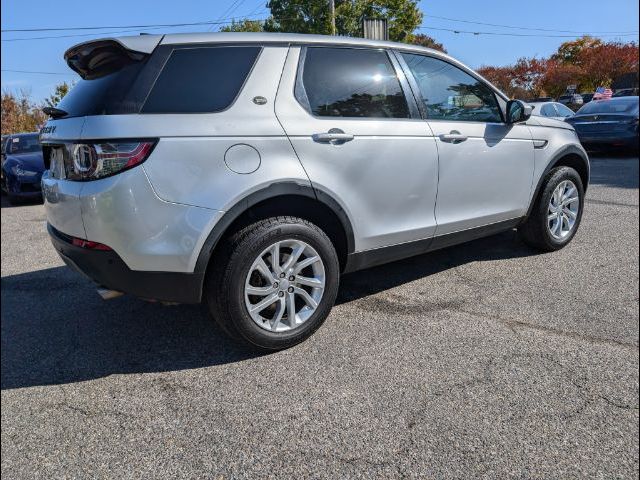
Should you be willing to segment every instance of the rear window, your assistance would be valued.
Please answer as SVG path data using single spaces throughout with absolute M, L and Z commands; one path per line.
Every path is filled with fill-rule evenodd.
M 142 109 L 142 113 L 206 113 L 224 110 L 232 104 L 243 85 L 260 51 L 260 47 L 248 46 L 229 47 L 208 47 L 176 49 L 171 54 L 155 83 Z
M 34 134 L 32 135 L 23 135 L 11 137 L 8 142 L 8 152 L 6 153 L 14 154 L 33 153 L 42 151 L 39 142 L 38 134 Z
M 611 100 L 593 101 L 583 106 L 577 113 L 578 114 L 626 113 L 632 113 L 638 110 L 638 104 L 639 106 L 638 97 L 621 100 Z
M 126 100 L 132 85 L 144 65 L 144 62 L 135 62 L 127 65 L 112 73 L 92 79 L 80 80 L 62 100 L 56 107 L 68 113 L 67 117 L 72 117 L 93 115 L 132 113 L 137 113 L 140 104 Z

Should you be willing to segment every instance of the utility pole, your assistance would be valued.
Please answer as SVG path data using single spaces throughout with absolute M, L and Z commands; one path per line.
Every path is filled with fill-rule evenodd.
M 336 35 L 335 11 L 335 1 L 333 0 L 329 0 L 330 7 L 331 27 L 331 35 Z

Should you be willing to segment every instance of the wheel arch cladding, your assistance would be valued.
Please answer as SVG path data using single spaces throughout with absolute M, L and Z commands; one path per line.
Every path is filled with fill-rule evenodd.
M 195 268 L 196 273 L 205 273 L 218 244 L 230 234 L 249 224 L 268 217 L 280 215 L 289 215 L 303 218 L 317 225 L 328 235 L 334 245 L 340 261 L 341 270 L 346 264 L 347 254 L 354 252 L 354 234 L 350 219 L 344 210 L 336 200 L 328 194 L 308 186 L 290 182 L 285 182 L 271 185 L 264 189 L 254 192 L 241 200 L 228 210 L 214 227 L 205 241 L 198 257 Z
M 550 161 L 538 180 L 534 194 L 531 199 L 527 215 L 529 216 L 536 202 L 541 190 L 546 177 L 551 170 L 558 167 L 564 166 L 572 168 L 577 171 L 581 179 L 585 193 L 588 187 L 590 172 L 589 161 L 583 150 L 574 145 L 568 145 L 558 151 Z

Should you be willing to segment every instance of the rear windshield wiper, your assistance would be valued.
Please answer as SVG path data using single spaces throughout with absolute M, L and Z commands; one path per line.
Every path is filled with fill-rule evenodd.
M 42 110 L 44 113 L 55 119 L 64 117 L 68 115 L 68 112 L 65 111 L 61 109 L 54 107 L 44 107 Z

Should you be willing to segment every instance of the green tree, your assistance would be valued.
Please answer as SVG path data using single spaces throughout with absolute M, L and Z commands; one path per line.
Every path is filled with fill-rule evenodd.
M 55 86 L 54 91 L 49 97 L 45 99 L 45 106 L 52 107 L 56 107 L 62 99 L 70 90 L 73 86 L 73 83 L 69 84 L 66 82 L 61 83 Z
M 586 35 L 575 40 L 569 41 L 562 43 L 555 54 L 551 58 L 561 63 L 575 65 L 581 65 L 581 57 L 583 57 L 585 51 L 602 45 L 602 40 Z
M 363 18 L 387 18 L 389 27 L 389 39 L 395 41 L 406 41 L 410 40 L 415 29 L 421 24 L 423 15 L 418 7 L 417 0 L 335 0 L 336 30 L 338 35 L 350 36 L 354 37 L 361 36 Z M 270 0 L 267 6 L 271 11 L 271 15 L 265 24 L 265 31 L 325 34 L 331 34 L 331 19 L 329 13 L 328 0 Z
M 245 19 L 239 22 L 234 21 L 229 25 L 224 26 L 219 30 L 222 32 L 260 32 L 264 31 L 263 22 L 258 20 L 253 20 Z

